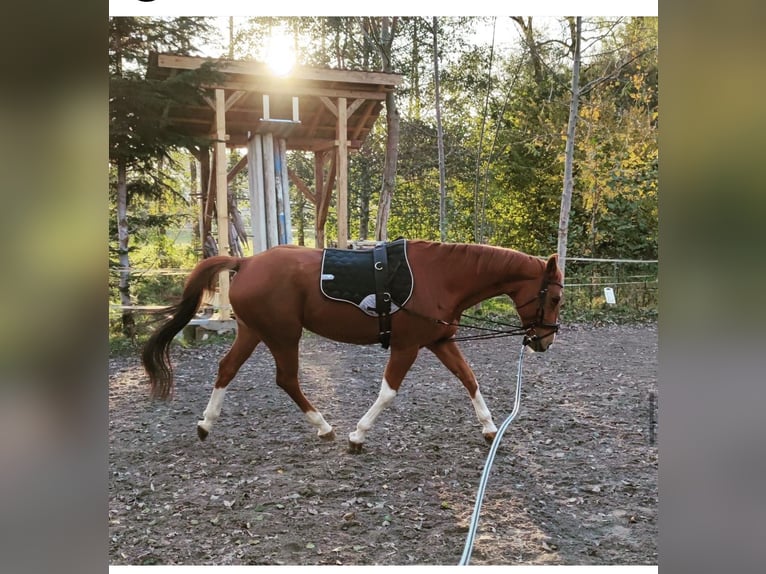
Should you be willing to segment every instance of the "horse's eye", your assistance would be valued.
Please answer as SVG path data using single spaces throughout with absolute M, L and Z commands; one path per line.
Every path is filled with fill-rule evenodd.
M 561 301 L 562 298 L 559 296 L 556 296 L 552 297 L 552 302 L 554 305 L 558 305 Z

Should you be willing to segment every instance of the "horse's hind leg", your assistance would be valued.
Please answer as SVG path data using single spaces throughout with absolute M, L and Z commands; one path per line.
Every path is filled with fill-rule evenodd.
M 305 415 L 308 421 L 317 431 L 319 438 L 326 440 L 335 440 L 335 434 L 332 426 L 327 423 L 322 415 L 305 396 L 300 387 L 298 377 L 299 354 L 298 343 L 299 335 L 294 342 L 285 343 L 267 342 L 276 362 L 276 384 L 289 395 Z
M 371 407 L 359 421 L 355 430 L 349 436 L 349 452 L 355 454 L 361 453 L 366 435 L 379 415 L 394 399 L 406 374 L 417 357 L 419 349 L 415 348 L 397 349 L 392 348 L 391 355 L 385 369 L 378 397 Z
M 219 363 L 218 373 L 210 399 L 206 408 L 203 413 L 203 419 L 197 423 L 197 432 L 200 440 L 205 440 L 215 422 L 220 416 L 226 388 L 247 358 L 251 355 L 255 348 L 261 340 L 251 329 L 239 322 L 236 338 L 230 350 Z
M 461 382 L 468 392 L 475 410 L 478 419 L 482 426 L 482 433 L 486 441 L 490 443 L 494 440 L 497 430 L 489 410 L 480 392 L 478 383 L 474 374 L 454 341 L 446 341 L 427 346 L 439 359 Z

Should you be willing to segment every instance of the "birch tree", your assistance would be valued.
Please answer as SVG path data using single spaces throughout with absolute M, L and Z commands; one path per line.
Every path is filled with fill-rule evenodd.
M 446 173 L 445 164 L 443 131 L 441 117 L 440 85 L 439 76 L 438 29 L 438 18 L 434 16 L 432 21 L 433 47 L 434 82 L 435 102 L 435 106 L 437 129 L 437 144 L 438 154 L 439 176 L 440 204 L 439 202 L 439 221 L 440 241 L 445 242 L 447 237 L 446 208 Z
M 573 60 L 570 107 L 566 137 L 564 175 L 564 183 L 562 195 L 558 231 L 558 244 L 557 249 L 560 268 L 563 276 L 565 272 L 569 219 L 574 181 L 573 175 L 574 149 L 580 92 L 581 37 L 582 33 L 582 17 L 578 16 L 574 18 L 568 18 L 572 40 L 572 49 Z

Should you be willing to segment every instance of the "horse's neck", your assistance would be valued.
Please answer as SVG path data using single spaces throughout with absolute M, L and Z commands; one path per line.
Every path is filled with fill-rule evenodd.
M 520 282 L 531 280 L 539 275 L 541 267 L 535 259 L 523 253 L 512 250 L 483 245 L 461 244 L 452 246 L 455 264 L 446 266 L 445 272 L 449 275 L 446 281 L 454 295 L 456 310 L 460 312 L 488 298 L 503 294 L 513 293 Z

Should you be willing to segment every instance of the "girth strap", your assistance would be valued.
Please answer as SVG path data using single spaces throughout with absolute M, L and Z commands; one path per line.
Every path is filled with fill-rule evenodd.
M 387 247 L 385 243 L 374 246 L 373 253 L 376 303 L 376 311 L 379 317 L 379 341 L 384 349 L 388 348 L 390 343 L 391 329 L 391 295 L 386 290 L 386 283 L 388 276 L 388 268 Z

